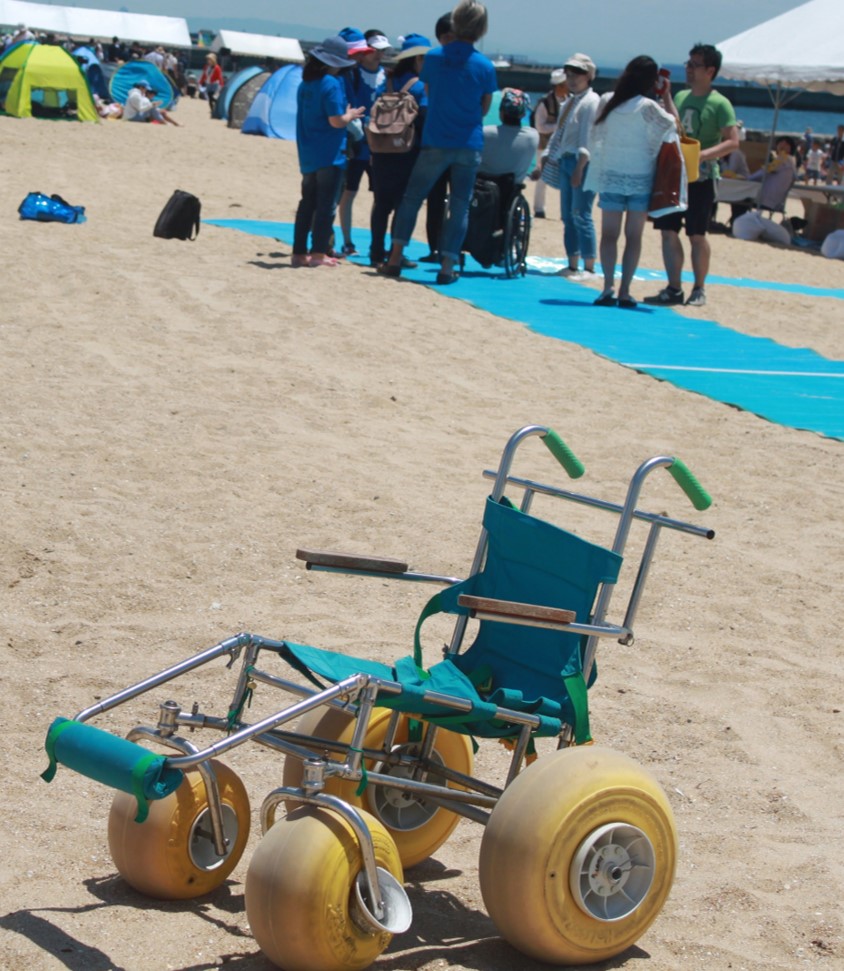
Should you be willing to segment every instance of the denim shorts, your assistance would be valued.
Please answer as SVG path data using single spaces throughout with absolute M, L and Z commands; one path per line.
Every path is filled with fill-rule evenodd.
M 609 192 L 600 193 L 598 206 L 602 210 L 617 212 L 633 211 L 642 212 L 647 212 L 649 208 L 650 194 L 625 194 Z

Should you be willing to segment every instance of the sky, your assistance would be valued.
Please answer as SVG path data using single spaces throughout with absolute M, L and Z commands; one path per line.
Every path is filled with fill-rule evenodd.
M 589 54 L 599 65 L 620 66 L 638 54 L 649 54 L 661 63 L 682 63 L 694 42 L 716 43 L 800 5 L 800 0 L 663 0 L 589 0 L 580 4 L 570 0 L 488 0 L 490 30 L 480 46 L 487 54 L 519 55 L 541 63 L 556 64 L 578 50 Z M 232 29 L 254 29 L 235 26 L 236 19 L 254 18 L 268 23 L 261 33 L 285 33 L 271 28 L 272 23 L 305 26 L 317 32 L 311 39 L 334 32 L 347 25 L 383 29 L 391 39 L 413 31 L 431 36 L 436 19 L 451 8 L 453 0 L 274 0 L 62 0 L 75 6 L 184 17 L 189 19 L 191 30 L 203 26 L 203 21 L 215 21 L 211 26 L 217 30 L 229 16 Z

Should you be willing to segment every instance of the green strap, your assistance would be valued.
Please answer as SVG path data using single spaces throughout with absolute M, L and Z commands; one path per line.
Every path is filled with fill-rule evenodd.
M 57 740 L 62 733 L 76 723 L 73 720 L 67 719 L 66 720 L 54 722 L 48 732 L 45 742 L 45 747 L 49 760 L 48 768 L 41 774 L 41 778 L 46 782 L 50 783 L 55 776 L 57 771 L 57 761 L 55 753 L 55 748 Z
M 562 677 L 574 711 L 574 727 L 575 742 L 578 746 L 592 741 L 589 722 L 587 686 L 581 672 Z
M 414 634 L 414 650 L 413 655 L 414 661 L 419 671 L 420 676 L 424 679 L 428 679 L 429 675 L 424 669 L 423 665 L 421 641 L 421 629 L 424 622 L 432 615 L 443 612 L 443 607 L 441 601 L 441 593 L 439 592 L 432 596 L 423 609 L 418 619 Z
M 355 791 L 355 795 L 358 797 L 362 796 L 368 786 L 368 775 L 364 759 L 362 758 L 360 763 L 361 779 L 359 784 Z M 358 748 L 354 748 L 350 746 L 349 751 L 363 754 L 362 750 Z
M 149 803 L 144 790 L 144 776 L 149 767 L 153 764 L 164 759 L 163 756 L 151 752 L 137 760 L 132 769 L 132 793 L 136 798 L 138 806 L 138 811 L 135 817 L 135 823 L 143 823 L 147 818 L 149 811 Z

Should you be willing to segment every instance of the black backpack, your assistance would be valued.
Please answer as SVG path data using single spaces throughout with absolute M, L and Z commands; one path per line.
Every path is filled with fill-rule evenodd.
M 197 197 L 182 190 L 175 190 L 158 217 L 153 233 L 154 237 L 188 240 L 194 240 L 199 233 L 201 203 Z

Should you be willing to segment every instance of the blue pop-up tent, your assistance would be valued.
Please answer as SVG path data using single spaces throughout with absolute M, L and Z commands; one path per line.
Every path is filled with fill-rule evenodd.
M 109 96 L 108 87 L 102 65 L 94 52 L 88 46 L 80 46 L 73 50 L 72 55 L 80 64 L 88 80 L 92 92 L 105 100 Z
M 302 77 L 302 68 L 298 65 L 285 65 L 272 74 L 255 97 L 241 130 L 247 134 L 259 134 L 268 137 L 290 140 L 296 140 L 297 93 Z
M 167 109 L 171 107 L 178 96 L 175 87 L 163 72 L 153 63 L 143 60 L 128 61 L 116 71 L 110 80 L 110 92 L 112 99 L 124 105 L 130 90 L 141 80 L 147 82 L 152 88 L 154 92 L 154 100 L 160 101 L 162 108 Z

